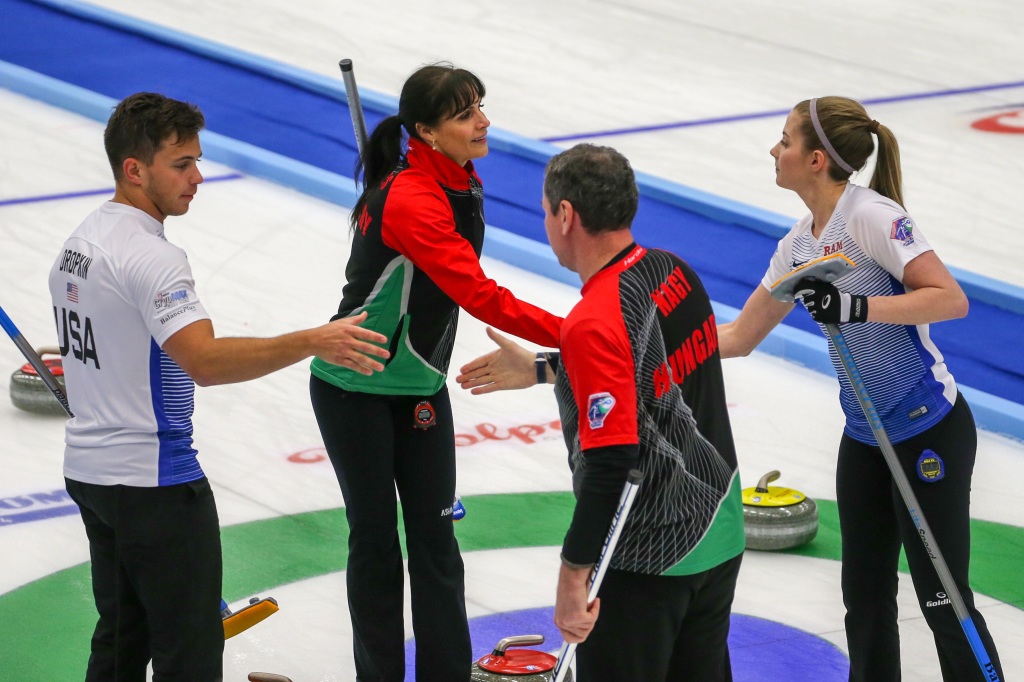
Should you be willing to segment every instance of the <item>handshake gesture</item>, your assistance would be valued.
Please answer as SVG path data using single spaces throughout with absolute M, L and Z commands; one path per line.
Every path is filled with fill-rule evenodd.
M 862 295 L 852 295 L 838 290 L 833 284 L 814 277 L 806 277 L 798 282 L 795 295 L 801 297 L 805 306 L 815 321 L 822 324 L 835 324 L 851 322 L 867 322 L 867 297 Z

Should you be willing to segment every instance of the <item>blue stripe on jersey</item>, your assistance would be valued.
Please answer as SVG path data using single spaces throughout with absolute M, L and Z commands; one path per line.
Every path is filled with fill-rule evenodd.
M 191 419 L 194 408 L 194 381 L 151 339 L 150 365 L 150 385 L 159 446 L 158 467 L 158 486 L 172 485 L 199 479 L 204 475 L 198 462 L 192 439 L 193 431 Z
M 927 335 L 927 326 L 862 323 L 843 325 L 842 331 L 850 347 L 868 392 L 891 441 L 901 442 L 931 427 L 952 409 L 952 403 L 945 398 L 943 384 L 935 378 L 934 368 L 945 374 L 945 367 L 938 349 L 921 335 L 922 328 Z M 834 282 L 841 291 L 868 296 L 888 296 L 906 293 L 903 284 L 880 266 L 851 239 L 844 243 L 844 254 L 857 264 L 856 270 Z M 834 347 L 829 343 L 829 354 L 841 385 L 840 402 L 847 419 L 845 433 L 861 442 L 878 445 Z M 793 259 L 798 262 L 820 257 L 820 243 L 807 233 L 793 239 Z M 830 225 L 845 224 L 845 217 L 837 213 Z

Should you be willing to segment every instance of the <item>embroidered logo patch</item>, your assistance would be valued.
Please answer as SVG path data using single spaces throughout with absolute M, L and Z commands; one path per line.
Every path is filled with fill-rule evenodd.
M 154 299 L 154 306 L 156 310 L 168 309 L 177 307 L 181 305 L 189 302 L 189 294 L 187 290 L 184 289 L 172 292 L 161 292 L 156 295 Z
M 603 428 L 605 419 L 616 404 L 615 399 L 608 391 L 589 395 L 587 415 L 590 427 L 592 429 Z
M 913 227 L 913 222 L 908 216 L 903 216 L 893 221 L 891 228 L 890 239 L 901 241 L 905 247 L 914 244 Z

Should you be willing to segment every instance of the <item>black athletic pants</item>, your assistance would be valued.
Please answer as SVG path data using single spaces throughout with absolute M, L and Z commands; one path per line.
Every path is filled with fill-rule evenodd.
M 347 582 L 350 616 L 352 621 L 357 679 L 361 682 L 397 682 L 405 679 L 403 603 L 404 570 L 397 526 L 396 486 L 400 500 L 405 528 L 416 653 L 416 682 L 468 682 L 473 659 L 464 598 L 464 567 L 453 527 L 452 510 L 455 493 L 455 444 L 451 409 L 447 388 L 430 397 L 376 395 L 344 391 L 313 376 L 310 385 L 313 408 L 344 497 L 349 528 Z M 421 402 L 429 403 L 431 414 Z
M 847 611 L 846 629 L 851 661 L 850 680 L 858 682 L 886 682 L 900 680 L 900 653 L 897 620 L 897 575 L 900 546 L 904 548 L 921 610 L 933 633 L 944 681 L 986 680 L 969 644 L 879 448 L 861 443 L 844 435 L 840 446 L 837 473 L 837 496 L 842 539 L 842 590 Z M 969 510 L 971 482 L 977 447 L 977 434 L 970 408 L 961 395 L 950 413 L 933 428 L 893 446 L 900 463 L 988 653 L 998 667 L 998 656 L 982 615 L 975 609 L 973 594 L 969 586 L 970 524 Z M 918 462 L 926 448 L 937 454 L 944 466 L 944 477 L 927 483 L 918 475 Z
M 599 617 L 591 634 L 577 649 L 576 666 L 579 680 L 587 682 L 731 682 L 732 676 L 727 641 L 735 586 L 742 558 L 742 554 L 707 571 L 689 576 L 653 576 L 614 570 L 608 570 L 599 592 L 601 603 Z
M 90 544 L 93 591 L 99 617 L 93 636 L 86 682 L 144 682 L 148 664 L 152 658 L 154 682 L 219 682 L 222 678 L 224 634 L 220 610 L 222 571 L 219 521 L 213 494 L 206 478 L 188 483 L 162 487 L 101 486 L 65 479 L 68 493 L 79 506 Z

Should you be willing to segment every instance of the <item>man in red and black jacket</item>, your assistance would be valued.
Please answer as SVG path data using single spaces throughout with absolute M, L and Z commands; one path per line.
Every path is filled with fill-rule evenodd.
M 581 276 L 583 297 L 563 322 L 555 387 L 578 501 L 563 546 L 554 620 L 567 641 L 578 643 L 577 673 L 588 681 L 732 680 L 727 641 L 731 605 L 745 541 L 740 484 L 710 300 L 694 270 L 673 254 L 636 245 L 630 227 L 638 205 L 638 190 L 628 160 L 613 149 L 581 144 L 553 157 L 547 166 L 543 202 L 548 239 L 561 264 Z M 477 393 L 524 386 L 553 376 L 542 364 L 532 379 L 532 354 L 494 333 L 502 349 L 464 366 L 458 382 Z M 646 474 L 595 602 L 588 605 L 589 580 L 612 521 L 627 474 L 634 467 Z

